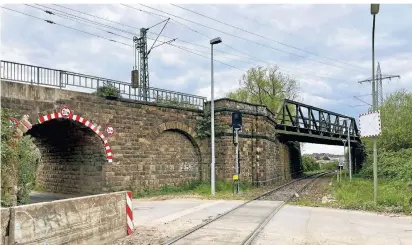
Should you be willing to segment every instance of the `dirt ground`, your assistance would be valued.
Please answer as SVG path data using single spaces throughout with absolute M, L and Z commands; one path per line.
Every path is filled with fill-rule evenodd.
M 294 204 L 299 205 L 299 204 L 308 203 L 315 204 L 314 206 L 319 206 L 315 203 L 319 204 L 323 202 L 321 201 L 333 202 L 333 198 L 332 197 L 329 193 L 331 191 L 329 191 L 334 174 L 327 174 L 325 175 L 320 177 L 310 184 L 299 194 L 299 198 L 293 198 L 290 203 L 290 204 Z

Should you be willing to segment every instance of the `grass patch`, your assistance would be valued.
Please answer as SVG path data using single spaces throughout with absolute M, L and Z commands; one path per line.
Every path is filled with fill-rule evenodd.
M 343 208 L 374 211 L 410 213 L 412 211 L 412 207 L 409 202 L 412 197 L 412 192 L 408 186 L 408 182 L 400 180 L 379 180 L 378 185 L 378 199 L 376 205 L 373 201 L 373 181 L 368 179 L 357 178 L 353 178 L 350 183 L 348 177 L 343 177 L 341 183 L 338 183 L 334 178 L 333 187 L 333 193 L 338 205 Z
M 381 212 L 400 213 L 411 214 L 412 210 L 412 206 L 410 203 L 412 196 L 412 192 L 408 185 L 408 181 L 400 180 L 378 180 L 378 200 L 376 205 L 373 200 L 373 180 L 356 177 L 353 177 L 350 183 L 348 175 L 342 174 L 342 181 L 338 183 L 336 176 L 333 176 L 332 185 L 325 185 L 321 191 L 315 195 L 313 193 L 307 196 L 298 199 L 294 201 L 294 204 L 303 206 L 328 207 L 358 210 Z M 321 198 L 325 196 L 332 200 L 331 202 L 323 203 Z
M 168 196 L 191 195 L 196 195 L 202 198 L 217 199 L 243 199 L 247 198 L 255 193 L 258 189 L 251 184 L 246 182 L 241 182 L 240 185 L 241 194 L 237 195 L 233 195 L 233 185 L 231 181 L 216 181 L 215 186 L 216 195 L 213 197 L 210 195 L 211 187 L 209 182 L 194 181 L 189 183 L 177 186 L 173 186 L 165 185 L 159 189 L 147 189 L 133 192 L 133 198 L 144 198 L 162 196 Z
M 322 169 L 317 169 L 319 170 L 307 171 L 303 173 L 303 177 L 312 175 L 324 172 L 326 171 Z

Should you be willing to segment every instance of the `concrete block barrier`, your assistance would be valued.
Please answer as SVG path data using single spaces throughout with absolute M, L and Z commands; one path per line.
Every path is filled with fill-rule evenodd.
M 102 194 L 34 204 L 18 206 L 5 209 L 4 213 L 6 216 L 3 220 L 3 208 L 2 211 L 2 236 L 8 232 L 8 244 L 46 244 L 50 245 L 59 244 L 100 244 L 109 243 L 117 239 L 124 237 L 133 231 L 133 227 L 130 227 L 130 217 L 127 216 L 127 210 L 132 210 L 131 201 L 127 199 L 131 196 L 131 192 L 116 192 L 114 193 Z M 9 212 L 9 219 L 7 218 L 7 209 Z

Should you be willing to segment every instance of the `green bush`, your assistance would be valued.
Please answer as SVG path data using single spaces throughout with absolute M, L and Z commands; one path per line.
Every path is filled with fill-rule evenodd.
M 38 158 L 35 151 L 36 147 L 33 142 L 31 136 L 24 136 L 18 139 L 14 138 L 15 133 L 13 129 L 9 127 L 9 117 L 13 116 L 11 112 L 3 109 L 1 111 L 1 122 L 2 126 L 1 131 L 1 185 L 1 193 L 2 195 L 1 206 L 12 206 L 18 204 L 27 204 L 29 201 L 29 195 L 31 190 L 33 190 L 35 183 L 35 176 Z
M 106 96 L 120 97 L 120 90 L 112 84 L 108 83 L 101 87 L 97 88 L 96 94 L 99 96 L 105 97 Z
M 378 177 L 380 178 L 406 180 L 412 180 L 412 135 L 411 131 L 412 127 L 412 93 L 408 92 L 403 89 L 392 94 L 388 97 L 380 108 L 382 133 L 377 137 L 378 155 Z M 366 161 L 358 176 L 369 178 L 373 178 L 372 165 L 373 160 L 372 143 L 372 139 L 364 139 L 363 142 L 364 143 L 367 157 Z
M 303 156 L 302 157 L 302 164 L 303 170 L 304 172 L 308 172 L 318 170 L 320 169 L 318 162 L 317 164 L 314 158 L 310 156 L 305 155 Z
M 173 106 L 185 108 L 196 109 L 198 109 L 197 106 L 190 104 L 187 102 L 182 101 L 177 98 L 166 97 L 164 98 L 160 96 L 157 98 L 156 99 L 156 103 L 164 105 L 168 105 Z
M 333 162 L 322 164 L 321 167 L 322 170 L 334 170 L 338 169 L 338 165 L 339 165 L 337 161 L 333 161 Z
M 405 149 L 395 152 L 384 152 L 378 155 L 378 178 L 392 179 L 407 180 L 412 180 L 412 148 Z M 360 176 L 368 178 L 373 178 L 372 158 L 368 158 L 367 162 L 360 172 Z

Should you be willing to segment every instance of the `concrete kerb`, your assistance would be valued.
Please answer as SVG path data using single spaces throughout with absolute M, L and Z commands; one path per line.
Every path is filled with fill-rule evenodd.
M 133 210 L 131 198 L 133 194 L 129 191 L 117 192 L 65 199 L 48 202 L 18 206 L 2 209 L 2 214 L 8 210 L 10 219 L 2 219 L 2 236 L 2 244 L 37 244 L 46 242 L 50 244 L 96 244 L 107 243 L 126 236 L 132 234 L 134 229 L 132 212 Z M 6 238 L 7 230 L 9 236 Z M 6 220 L 8 224 L 3 224 Z

